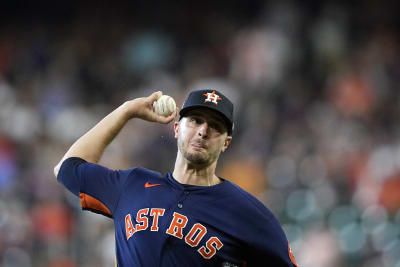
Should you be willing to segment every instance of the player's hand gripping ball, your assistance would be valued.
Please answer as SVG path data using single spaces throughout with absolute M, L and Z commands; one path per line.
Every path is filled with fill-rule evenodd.
M 172 114 L 176 108 L 176 104 L 173 98 L 167 95 L 162 95 L 157 101 L 153 102 L 153 111 L 159 115 L 167 117 L 168 116 Z

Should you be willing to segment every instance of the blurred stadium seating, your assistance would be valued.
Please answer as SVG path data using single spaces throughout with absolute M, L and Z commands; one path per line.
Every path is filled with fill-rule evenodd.
M 0 10 L 0 267 L 91 267 L 114 266 L 114 244 L 113 225 L 111 219 L 80 211 L 79 201 L 56 182 L 52 170 L 71 143 L 109 112 L 128 99 L 146 95 L 158 89 L 173 96 L 180 106 L 188 90 L 213 87 L 221 90 L 237 104 L 235 130 L 231 146 L 220 160 L 219 175 L 228 178 L 253 193 L 274 212 L 284 228 L 300 267 L 400 267 L 400 39 L 400 3 L 396 1 L 305 1 L 234 1 L 230 5 L 208 1 L 174 3 L 154 1 L 135 1 L 119 5 L 90 2 L 50 1 L 26 3 L 22 1 L 4 1 Z M 172 133 L 172 126 L 156 125 L 132 120 L 107 150 L 101 163 L 115 169 L 138 165 L 169 173 L 175 160 L 176 146 Z

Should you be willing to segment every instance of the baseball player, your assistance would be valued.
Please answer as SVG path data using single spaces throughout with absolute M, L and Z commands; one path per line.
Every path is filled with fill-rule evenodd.
M 286 237 L 279 223 L 272 213 L 257 199 L 236 185 L 214 174 L 220 153 L 227 149 L 232 139 L 233 123 L 233 105 L 227 97 L 215 90 L 197 90 L 190 93 L 179 112 L 179 120 L 174 123 L 174 131 L 178 149 L 174 170 L 170 173 L 164 174 L 141 167 L 136 167 L 125 170 L 111 170 L 97 164 L 107 146 L 111 142 L 130 119 L 139 119 L 166 124 L 172 122 L 178 114 L 177 108 L 170 116 L 161 116 L 154 112 L 151 104 L 162 96 L 162 92 L 156 92 L 147 97 L 139 98 L 126 102 L 108 115 L 74 143 L 54 169 L 58 181 L 80 198 L 82 208 L 110 217 L 114 220 L 116 245 L 116 258 L 118 267 L 191 266 L 255 266 L 292 267 L 297 266 Z

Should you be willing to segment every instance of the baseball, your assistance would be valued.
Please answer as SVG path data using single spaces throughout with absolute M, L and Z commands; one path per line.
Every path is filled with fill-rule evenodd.
M 162 95 L 157 101 L 153 102 L 153 110 L 158 114 L 164 116 L 168 116 L 172 114 L 176 108 L 176 104 L 173 98 L 167 95 Z

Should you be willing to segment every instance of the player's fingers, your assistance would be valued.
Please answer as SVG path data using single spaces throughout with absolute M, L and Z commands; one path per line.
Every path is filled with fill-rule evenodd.
M 153 93 L 148 97 L 149 102 L 152 103 L 157 100 L 163 95 L 162 91 L 157 91 Z
M 155 121 L 161 123 L 165 124 L 168 123 L 168 117 L 165 117 L 160 115 L 156 115 Z
M 174 119 L 177 115 L 177 109 L 178 111 L 177 107 L 172 114 L 166 117 L 164 116 L 158 115 L 157 120 L 158 122 L 162 123 L 167 124 L 174 120 Z
M 178 108 L 175 108 L 174 112 L 169 116 L 167 117 L 169 121 L 169 122 L 173 120 L 177 117 L 178 113 Z
M 179 112 L 178 106 L 177 108 L 176 106 L 174 113 L 170 115 L 174 117 L 173 118 L 174 120 L 177 116 Z
M 174 112 L 169 116 L 167 117 L 169 121 L 169 122 L 173 120 L 177 117 L 178 113 L 178 108 L 175 108 Z

